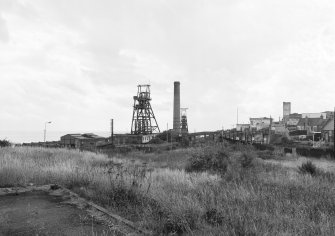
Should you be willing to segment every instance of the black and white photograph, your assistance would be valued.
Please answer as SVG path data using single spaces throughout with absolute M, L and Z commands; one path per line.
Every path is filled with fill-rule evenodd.
M 335 0 L 0 0 L 0 236 L 54 236 L 185 235 L 199 236 L 318 235 L 335 235 L 335 141 L 334 136 L 335 88 Z

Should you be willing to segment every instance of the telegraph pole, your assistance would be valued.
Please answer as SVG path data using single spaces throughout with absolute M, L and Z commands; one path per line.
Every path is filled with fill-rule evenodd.
M 272 119 L 270 114 L 270 120 L 269 133 L 268 140 L 268 144 L 270 144 L 271 131 L 272 127 Z
M 113 137 L 114 135 L 114 128 L 113 119 L 111 119 L 111 141 L 113 145 L 114 143 Z
M 47 124 L 53 123 L 50 121 L 46 121 L 48 122 L 45 122 L 44 136 L 44 145 L 46 145 L 46 128 Z

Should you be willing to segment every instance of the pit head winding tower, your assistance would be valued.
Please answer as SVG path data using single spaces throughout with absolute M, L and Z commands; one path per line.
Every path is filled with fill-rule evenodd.
M 133 114 L 131 130 L 131 134 L 135 134 L 136 135 L 140 134 L 144 135 L 153 133 L 160 132 L 160 130 L 150 103 L 151 99 L 150 89 L 150 85 L 138 85 L 138 89 L 137 96 L 132 97 L 134 98 Z

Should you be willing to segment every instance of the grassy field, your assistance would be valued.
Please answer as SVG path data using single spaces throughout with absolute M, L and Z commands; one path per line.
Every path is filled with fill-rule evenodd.
M 280 159 L 279 154 L 255 152 L 251 147 L 225 145 L 186 149 L 147 154 L 137 152 L 111 157 L 100 154 L 59 149 L 27 148 L 0 148 L 0 187 L 23 186 L 30 183 L 39 184 L 59 183 L 65 186 L 85 197 L 135 222 L 140 226 L 152 230 L 155 235 L 174 234 L 207 235 L 332 235 L 335 228 L 335 189 L 333 185 L 335 178 L 332 174 L 317 170 L 313 175 L 298 169 L 267 163 L 257 156 Z

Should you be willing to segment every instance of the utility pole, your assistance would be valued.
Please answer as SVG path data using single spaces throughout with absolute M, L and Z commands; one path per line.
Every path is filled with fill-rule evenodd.
M 167 142 L 169 142 L 168 137 L 168 122 L 167 125 L 166 138 Z
M 111 141 L 113 145 L 114 143 L 114 137 L 113 139 L 114 133 L 114 128 L 113 119 L 111 119 Z
M 52 122 L 50 121 L 46 122 L 45 123 L 44 136 L 44 145 L 46 145 L 46 125 Z
M 269 131 L 268 140 L 268 144 L 270 144 L 271 131 L 272 127 L 272 119 L 270 114 L 270 122 Z

